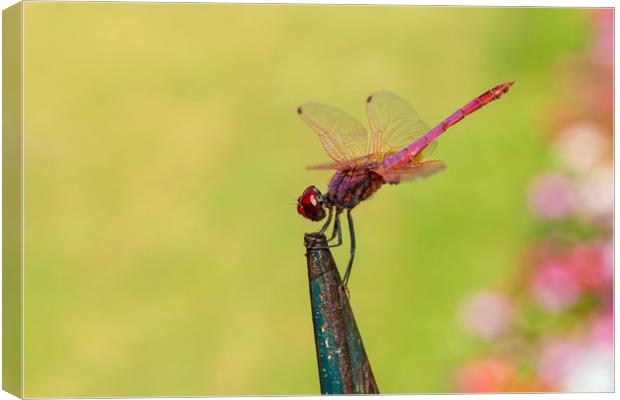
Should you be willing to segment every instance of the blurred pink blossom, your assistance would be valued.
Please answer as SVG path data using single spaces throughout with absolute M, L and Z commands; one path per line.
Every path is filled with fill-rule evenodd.
M 465 301 L 460 310 L 460 320 L 465 330 L 473 334 L 489 339 L 499 336 L 506 332 L 513 319 L 515 311 L 513 306 L 506 296 L 496 292 L 490 291 L 486 291 L 475 294 Z
M 597 10 L 595 16 L 596 40 L 595 38 L 592 54 L 592 61 L 600 65 L 609 66 L 613 65 L 614 33 L 614 19 L 613 10 Z
M 590 243 L 582 243 L 575 246 L 569 250 L 567 258 L 568 265 L 574 273 L 581 287 L 585 289 L 595 289 L 601 287 L 612 280 L 612 269 L 608 253 L 609 249 L 605 245 Z
M 530 207 L 535 214 L 542 217 L 550 219 L 560 219 L 568 216 L 572 211 L 575 205 L 575 191 L 572 183 L 566 176 L 556 173 L 550 173 L 537 177 L 531 184 L 529 190 L 529 203 Z
M 611 348 L 613 346 L 613 342 L 614 322 L 612 313 L 605 313 L 594 317 L 591 322 L 590 330 L 589 334 L 589 338 L 591 342 L 597 345 L 606 345 Z
M 579 355 L 580 347 L 579 343 L 573 340 L 567 339 L 549 340 L 541 346 L 538 359 L 538 374 L 544 382 L 550 385 L 556 385 L 563 380 L 572 364 Z
M 577 187 L 578 205 L 578 210 L 580 214 L 589 219 L 596 220 L 604 219 L 609 221 L 613 211 L 614 188 L 613 179 L 613 170 L 611 164 L 610 166 L 598 168 L 588 174 Z
M 564 264 L 558 260 L 551 260 L 542 265 L 534 274 L 531 284 L 532 295 L 540 306 L 547 311 L 558 312 L 574 304 L 581 294 L 581 290 L 577 279 L 573 271 Z
M 589 10 L 594 30 L 588 53 L 567 56 L 555 79 L 564 87 L 566 100 L 543 112 L 551 117 L 548 129 L 552 152 L 564 172 L 546 172 L 535 178 L 528 187 L 527 202 L 534 215 L 547 220 L 560 220 L 571 217 L 579 218 L 579 224 L 554 224 L 547 237 L 541 240 L 524 253 L 522 269 L 512 282 L 510 298 L 491 291 L 478 293 L 468 299 L 460 310 L 461 322 L 467 331 L 490 340 L 491 350 L 496 356 L 482 358 L 463 365 L 457 376 L 458 390 L 466 392 L 500 392 L 507 391 L 530 392 L 551 391 L 590 392 L 613 391 L 614 365 L 613 353 L 614 337 L 613 230 L 614 183 L 613 168 L 614 97 L 613 83 L 614 9 Z M 533 300 L 541 308 L 557 315 L 547 317 L 552 320 L 541 323 L 539 314 L 529 312 Z M 516 317 L 537 334 L 529 335 L 530 330 L 510 329 Z M 580 239 L 583 226 L 591 227 L 594 239 Z M 533 363 L 536 367 L 534 372 L 529 367 Z
M 456 384 L 458 392 L 475 393 L 504 392 L 514 390 L 515 376 L 515 371 L 514 366 L 507 361 L 501 359 L 489 357 L 472 361 L 461 367 L 457 374 Z
M 614 298 L 614 293 L 613 281 L 609 282 L 604 288 L 599 289 L 595 294 L 598 299 L 598 307 L 601 311 L 608 312 L 613 312 Z
M 602 257 L 603 271 L 610 281 L 614 280 L 613 279 L 614 259 L 613 244 L 612 240 L 608 240 L 600 245 Z
M 595 124 L 588 122 L 582 122 L 571 125 L 564 129 L 556 139 L 554 143 L 554 149 L 557 153 L 560 159 L 569 167 L 576 171 L 583 172 L 590 170 L 604 161 L 604 157 L 608 144 L 605 133 Z

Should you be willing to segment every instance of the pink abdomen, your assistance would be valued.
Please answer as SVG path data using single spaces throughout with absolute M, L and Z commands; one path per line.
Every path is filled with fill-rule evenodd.
M 449 128 L 457 123 L 470 114 L 478 110 L 488 103 L 501 98 L 503 94 L 507 93 L 509 89 L 514 83 L 514 81 L 498 85 L 477 97 L 459 109 L 425 135 L 412 143 L 405 148 L 385 158 L 382 163 L 382 168 L 388 168 L 396 164 L 408 164 L 428 145 Z

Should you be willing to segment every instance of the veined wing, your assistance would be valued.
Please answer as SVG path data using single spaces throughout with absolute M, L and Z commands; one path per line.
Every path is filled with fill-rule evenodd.
M 437 160 L 429 160 L 427 161 L 421 161 L 403 165 L 396 165 L 386 169 L 382 169 L 380 168 L 374 171 L 382 176 L 387 183 L 398 183 L 403 181 L 424 178 L 441 171 L 447 167 L 444 162 Z
M 426 160 L 429 156 L 433 154 L 433 153 L 437 147 L 438 143 L 436 139 L 434 141 L 430 143 L 414 157 L 416 161 L 421 161 Z
M 377 160 L 377 156 L 374 154 L 371 154 L 349 160 L 345 163 L 337 162 L 311 166 L 307 167 L 307 169 L 320 170 L 339 170 L 353 167 L 364 166 L 368 166 L 374 164 Z
M 307 169 L 316 170 L 340 170 L 353 167 L 366 166 L 371 166 L 381 160 L 385 156 L 392 154 L 394 152 L 388 152 L 379 156 L 375 154 L 370 154 L 347 161 L 346 163 L 338 162 L 309 166 Z M 425 160 L 426 156 L 431 154 L 437 146 L 437 141 L 433 141 L 422 151 L 415 157 L 415 161 L 417 162 Z
M 381 91 L 370 95 L 367 99 L 367 111 L 370 128 L 369 153 L 382 154 L 402 149 L 427 133 L 431 128 L 420 119 L 416 111 L 407 101 L 388 91 Z M 436 147 L 436 142 L 432 142 L 420 153 L 420 160 L 428 157 Z
M 342 165 L 353 165 L 352 160 L 367 155 L 368 141 L 368 134 L 366 128 L 357 120 L 338 108 L 318 103 L 307 103 L 298 108 L 298 114 L 318 135 L 325 150 L 332 159 Z

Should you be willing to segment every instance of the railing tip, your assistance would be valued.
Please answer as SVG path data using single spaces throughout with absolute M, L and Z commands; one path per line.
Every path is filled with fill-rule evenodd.
M 326 237 L 318 232 L 312 232 L 308 233 L 304 233 L 304 245 L 308 248 L 314 247 L 315 246 L 320 243 L 322 246 L 326 246 L 326 241 L 327 243 Z

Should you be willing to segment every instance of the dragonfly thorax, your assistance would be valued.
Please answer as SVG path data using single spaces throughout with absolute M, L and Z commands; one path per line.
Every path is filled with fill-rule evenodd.
M 341 209 L 345 208 L 350 209 L 354 207 L 362 201 L 367 199 L 385 183 L 384 179 L 370 168 L 355 168 L 336 172 L 329 184 L 328 193 L 325 195 L 332 204 Z

